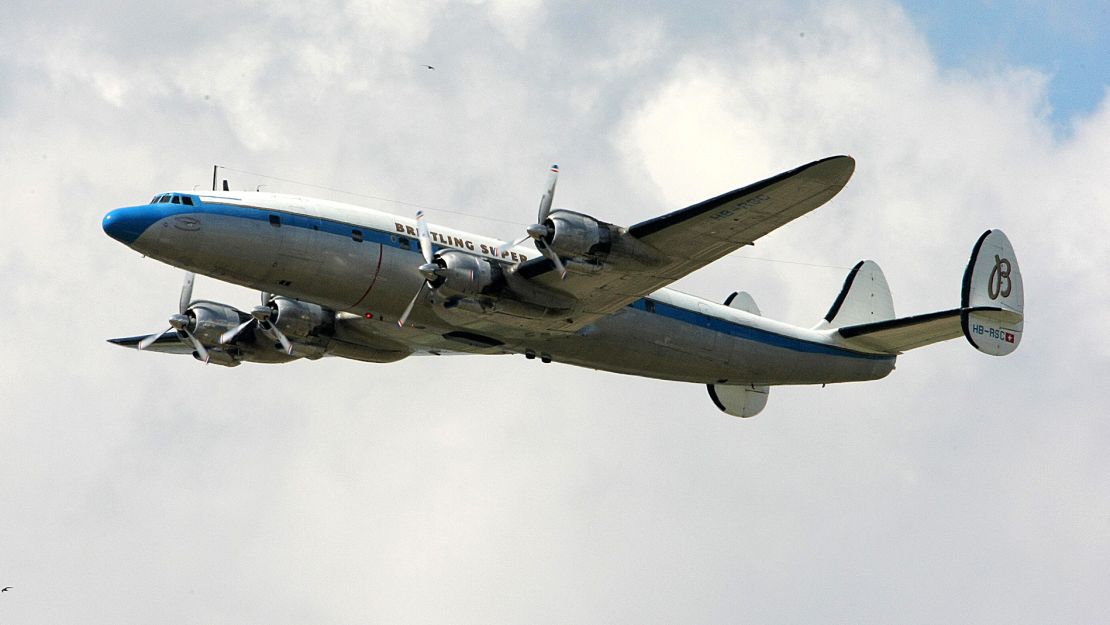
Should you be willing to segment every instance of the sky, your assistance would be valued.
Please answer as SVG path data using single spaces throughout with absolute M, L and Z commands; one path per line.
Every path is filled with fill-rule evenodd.
M 1110 193 L 1109 17 L 1101 3 L 708 2 L 688 5 L 512 2 L 227 2 L 201 6 L 133 0 L 100 3 L 13 1 L 0 5 L 0 187 L 5 190 L 0 246 L 0 369 L 0 586 L 1 623 L 767 623 L 1104 622 L 1110 619 L 1105 573 L 1110 567 L 1110 425 L 1105 418 L 1110 345 L 1103 336 Z M 891 377 L 871 383 L 773 388 L 765 412 L 745 421 L 718 413 L 702 388 L 505 357 L 412 358 L 385 366 L 330 359 L 230 369 L 110 346 L 104 339 L 159 331 L 176 307 L 182 272 L 130 251 L 101 232 L 102 214 L 170 189 L 207 188 L 216 163 L 235 188 L 314 194 L 408 215 L 418 203 L 434 222 L 508 239 L 530 222 L 552 161 L 562 168 L 555 204 L 627 226 L 828 155 L 854 155 L 856 176 L 832 203 L 675 284 L 676 289 L 715 300 L 747 289 L 767 316 L 808 327 L 828 309 L 849 267 L 864 257 L 882 265 L 902 315 L 953 307 L 972 244 L 986 228 L 1002 228 L 1016 248 L 1027 294 L 1025 341 L 1013 356 L 992 359 L 958 339 L 904 355 Z M 248 308 L 258 294 L 200 276 L 194 295 Z

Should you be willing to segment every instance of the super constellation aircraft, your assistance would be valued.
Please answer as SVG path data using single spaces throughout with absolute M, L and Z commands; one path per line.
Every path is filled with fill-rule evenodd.
M 233 367 L 245 361 L 275 363 L 332 356 L 385 364 L 413 354 L 513 354 L 627 374 L 704 384 L 717 407 L 732 416 L 751 417 L 764 408 L 770 386 L 873 380 L 888 375 L 903 351 L 964 335 L 979 352 L 1007 355 L 1020 343 L 1023 326 L 1023 286 L 1013 248 L 1001 230 L 988 230 L 975 243 L 963 280 L 960 306 L 923 315 L 896 318 L 885 276 L 873 261 L 861 261 L 851 270 L 829 312 L 812 328 L 796 327 L 762 317 L 750 294 L 733 292 L 722 305 L 663 287 L 826 203 L 842 189 L 855 169 L 853 158 L 834 155 L 693 205 L 625 228 L 570 210 L 551 209 L 558 169 L 553 166 L 536 221 L 521 239 L 510 243 L 426 223 L 419 212 L 414 219 L 332 201 L 261 192 L 166 192 L 141 205 L 112 210 L 102 219 L 105 233 L 137 251 L 187 271 L 178 310 L 163 333 L 110 340 L 115 344 L 153 351 L 188 354 L 202 361 Z M 262 304 L 248 313 L 217 302 L 192 299 L 193 272 L 259 290 Z

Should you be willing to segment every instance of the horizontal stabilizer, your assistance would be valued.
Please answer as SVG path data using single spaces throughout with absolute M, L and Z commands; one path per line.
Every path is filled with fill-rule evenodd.
M 911 349 L 959 337 L 962 333 L 960 309 L 939 312 L 840 328 L 837 332 L 852 344 L 871 350 L 888 353 L 898 354 Z
M 863 349 L 894 354 L 899 354 L 908 350 L 959 337 L 963 334 L 962 323 L 963 309 L 948 310 L 879 322 L 838 328 L 838 333 L 849 345 Z M 996 308 L 983 307 L 965 312 L 979 316 L 1000 315 L 1013 321 L 1013 313 Z

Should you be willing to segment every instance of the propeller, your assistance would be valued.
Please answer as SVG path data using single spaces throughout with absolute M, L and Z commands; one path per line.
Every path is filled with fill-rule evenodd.
M 425 287 L 431 288 L 433 282 L 438 276 L 439 265 L 434 262 L 433 248 L 429 231 L 422 211 L 418 211 L 416 215 L 418 236 L 422 255 L 425 261 L 418 269 L 425 279 L 420 286 L 398 321 L 398 326 L 403 327 L 415 304 L 423 292 Z
M 197 354 L 206 364 L 209 360 L 209 353 L 204 346 L 188 329 L 190 317 L 186 314 L 191 302 L 193 286 L 195 281 L 195 273 L 186 271 L 180 296 L 178 313 L 171 316 L 168 322 L 171 327 L 159 333 L 147 336 L 136 345 L 139 350 L 143 350 L 149 347 L 166 334 L 172 331 L 176 331 L 186 336 L 192 344 Z
M 227 344 L 232 342 L 245 330 L 253 324 L 265 334 L 278 342 L 287 355 L 292 355 L 293 345 L 289 340 L 270 319 L 274 311 L 269 304 L 269 293 L 262 292 L 263 304 L 251 310 L 251 318 L 232 329 L 222 334 L 219 338 L 220 344 Z
M 530 238 L 534 239 L 534 244 L 544 257 L 548 259 L 553 263 L 560 274 L 560 278 L 565 280 L 567 272 L 565 267 L 555 252 L 547 245 L 545 238 L 551 234 L 551 228 L 546 223 L 552 204 L 559 171 L 558 164 L 553 164 L 550 170 L 546 189 L 540 201 L 538 212 L 537 222 L 526 228 L 526 235 L 514 241 L 503 244 L 498 249 L 499 255 L 502 250 L 509 249 L 518 245 Z

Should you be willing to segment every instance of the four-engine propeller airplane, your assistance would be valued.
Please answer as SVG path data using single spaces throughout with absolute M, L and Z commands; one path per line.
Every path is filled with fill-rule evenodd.
M 873 261 L 861 261 L 851 270 L 830 310 L 814 328 L 797 327 L 762 317 L 750 294 L 738 291 L 719 304 L 665 288 L 671 282 L 748 244 L 832 199 L 850 179 L 856 162 L 845 155 L 819 160 L 694 205 L 625 228 L 576 212 L 551 208 L 558 170 L 553 166 L 536 221 L 523 238 L 511 243 L 428 224 L 419 212 L 414 219 L 341 203 L 270 192 L 163 192 L 146 204 L 112 210 L 102 219 L 105 233 L 137 251 L 187 271 L 178 310 L 163 333 L 110 340 L 117 345 L 185 355 L 229 367 L 245 362 L 277 363 L 329 355 L 385 364 L 413 354 L 513 354 L 627 374 L 704 384 L 717 408 L 734 416 L 751 417 L 764 408 L 770 386 L 873 380 L 890 374 L 901 352 L 963 335 L 979 352 L 1007 355 L 1020 343 L 1023 325 L 1023 287 L 1013 248 L 1001 230 L 988 230 L 975 243 L 963 280 L 960 306 L 924 315 L 896 318 L 885 276 Z M 192 299 L 193 272 L 259 290 L 262 304 L 248 313 L 218 302 Z

